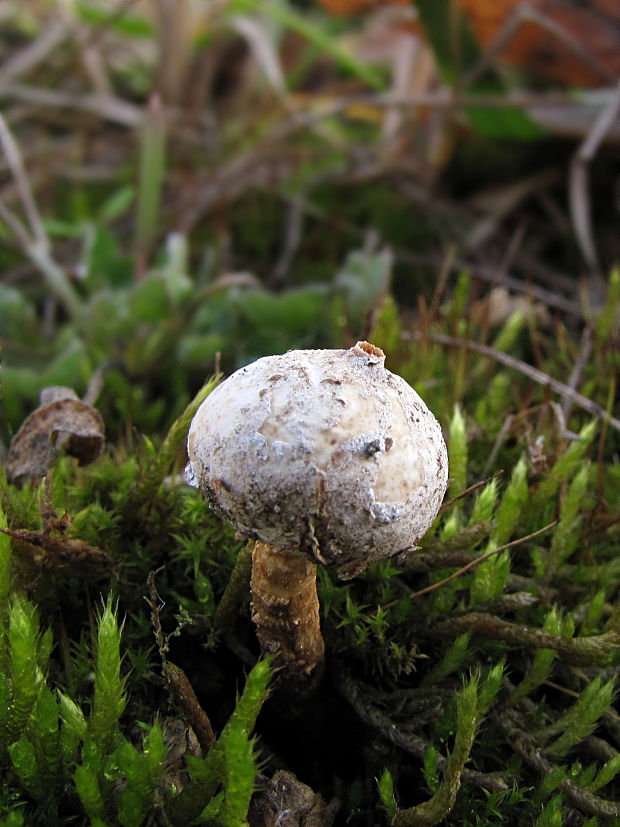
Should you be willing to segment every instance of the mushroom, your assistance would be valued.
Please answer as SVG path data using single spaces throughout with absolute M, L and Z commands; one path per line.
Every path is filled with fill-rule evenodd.
M 205 399 L 192 421 L 188 436 L 187 482 L 197 487 L 216 512 L 233 524 L 242 535 L 255 539 L 251 582 L 253 618 L 263 652 L 275 654 L 289 682 L 303 682 L 320 672 L 325 650 L 320 630 L 316 577 L 316 563 L 335 565 L 341 579 L 353 578 L 372 562 L 414 549 L 416 541 L 426 533 L 438 513 L 446 488 L 448 472 L 447 452 L 440 425 L 416 392 L 400 377 L 386 370 L 383 350 L 367 342 L 359 342 L 349 350 L 296 350 L 260 359 L 232 374 Z

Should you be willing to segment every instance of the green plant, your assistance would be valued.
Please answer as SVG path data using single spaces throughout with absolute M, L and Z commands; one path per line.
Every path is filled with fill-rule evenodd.
M 13 786 L 20 792 L 8 814 L 9 823 L 17 823 L 27 807 L 32 823 L 60 823 L 78 800 L 92 825 L 117 824 L 127 827 L 139 827 L 153 809 L 155 792 L 162 783 L 167 750 L 162 723 L 141 724 L 142 734 L 137 745 L 123 734 L 122 718 L 127 702 L 120 649 L 122 628 L 112 598 L 108 598 L 98 615 L 93 694 L 88 715 L 67 693 L 51 688 L 46 678 L 52 639 L 50 629 L 41 635 L 34 606 L 26 600 L 14 595 L 2 629 L 3 645 L 0 655 L 0 687 L 3 715 L 0 725 L 0 754 L 3 765 L 10 761 Z M 175 823 L 186 823 L 186 817 L 197 818 L 204 809 L 205 817 L 217 818 L 228 827 L 244 822 L 258 769 L 250 735 L 267 694 L 271 671 L 267 661 L 253 667 L 231 718 L 216 743 L 203 759 L 188 757 L 189 781 L 181 794 L 170 793 L 170 813 Z
M 604 129 L 617 101 L 614 85 L 595 92 L 527 85 L 525 74 L 496 70 L 494 55 L 475 43 L 451 0 L 418 0 L 416 26 L 404 5 L 348 18 L 327 17 L 313 0 L 113 4 L 23 0 L 1 7 L 3 180 L 0 195 L 0 344 L 2 348 L 0 458 L 45 385 L 71 385 L 101 411 L 107 429 L 103 456 L 87 467 L 61 452 L 45 478 L 16 487 L 0 475 L 0 713 L 0 822 L 11 825 L 146 824 L 183 814 L 204 824 L 287 818 L 272 767 L 297 775 L 305 809 L 319 822 L 354 826 L 397 819 L 468 827 L 575 824 L 599 827 L 620 823 L 620 731 L 615 679 L 620 658 L 620 476 L 617 408 L 620 276 L 613 191 L 617 162 L 613 133 Z M 439 419 L 450 447 L 451 492 L 417 549 L 375 564 L 346 584 L 321 567 L 318 581 L 327 668 L 314 696 L 270 694 L 251 621 L 249 545 L 221 522 L 183 481 L 186 431 L 206 377 L 291 348 L 350 347 L 358 338 L 373 341 L 388 354 L 387 368 L 415 387 Z M 553 4 L 586 15 L 593 4 Z

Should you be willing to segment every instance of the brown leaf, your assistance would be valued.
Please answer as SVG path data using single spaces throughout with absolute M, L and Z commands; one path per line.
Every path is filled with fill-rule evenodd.
M 61 451 L 76 457 L 81 465 L 94 461 L 102 451 L 104 440 L 104 422 L 98 411 L 79 400 L 71 388 L 53 387 L 42 390 L 40 406 L 27 417 L 11 442 L 6 464 L 7 479 L 21 486 L 29 478 L 40 478 L 46 474 Z

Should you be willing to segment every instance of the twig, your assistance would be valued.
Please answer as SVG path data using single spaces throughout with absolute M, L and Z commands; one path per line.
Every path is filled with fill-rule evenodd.
M 493 109 L 516 108 L 523 108 L 532 106 L 560 108 L 575 104 L 575 99 L 568 94 L 540 94 L 528 92 L 516 92 L 502 95 L 470 94 L 459 94 L 448 88 L 443 88 L 435 92 L 409 94 L 379 93 L 368 93 L 345 96 L 326 103 L 310 111 L 306 108 L 293 114 L 290 119 L 274 130 L 268 137 L 268 141 L 279 140 L 294 132 L 310 127 L 327 118 L 341 114 L 357 106 L 376 106 L 380 108 L 389 108 L 400 107 L 410 109 L 421 108 L 425 109 L 446 110 L 477 107 Z
M 534 24 L 541 29 L 546 31 L 551 39 L 556 39 L 573 54 L 574 58 L 580 59 L 593 73 L 598 74 L 601 81 L 611 83 L 615 79 L 609 69 L 598 60 L 595 54 L 570 31 L 555 20 L 529 3 L 518 3 L 511 14 L 507 18 L 497 34 L 476 63 L 468 72 L 463 80 L 463 85 L 467 87 L 472 85 L 484 72 L 492 64 L 495 59 L 513 39 L 521 27 Z
M 34 241 L 42 245 L 47 244 L 47 238 L 23 165 L 21 155 L 3 116 L 0 113 L 0 143 L 6 158 L 7 164 L 15 182 Z
M 143 119 L 143 108 L 122 100 L 118 97 L 96 94 L 79 95 L 56 90 L 44 89 L 17 82 L 1 82 L 0 87 L 0 97 L 16 99 L 42 108 L 61 109 L 69 109 L 86 112 L 126 127 L 133 129 L 139 126 Z
M 569 196 L 571 213 L 578 241 L 584 258 L 589 267 L 597 273 L 600 269 L 592 229 L 588 165 L 595 155 L 601 143 L 612 127 L 620 109 L 620 80 L 607 105 L 600 111 L 589 132 L 576 153 L 571 164 L 569 179 Z
M 513 211 L 529 197 L 559 182 L 560 177 L 555 169 L 538 172 L 528 177 L 522 177 L 508 186 L 504 186 L 490 201 L 486 214 L 477 222 L 469 232 L 465 240 L 465 248 L 469 253 L 478 250 L 497 234 L 497 229 Z M 509 256 L 513 259 L 518 247 L 513 245 L 513 249 Z M 499 268 L 503 272 L 505 268 Z
M 191 684 L 185 673 L 182 669 L 171 662 L 167 661 L 164 668 L 166 678 L 171 692 L 182 708 L 199 742 L 204 754 L 208 752 L 216 741 L 216 737 L 209 718 L 199 702 Z
M 481 563 L 498 554 L 508 549 L 516 546 L 530 540 L 554 527 L 559 521 L 555 520 L 542 528 L 526 536 L 517 539 L 496 548 L 480 556 L 469 562 L 462 567 L 445 578 L 422 589 L 409 594 L 409 599 L 412 600 L 437 589 L 467 572 Z M 391 608 L 398 603 L 400 599 L 396 599 L 380 607 L 384 610 Z
M 605 632 L 597 636 L 588 636 L 566 639 L 560 635 L 555 635 L 537 628 L 511 622 L 485 612 L 470 612 L 466 614 L 435 623 L 427 632 L 433 637 L 453 639 L 466 632 L 479 634 L 487 638 L 518 646 L 548 649 L 555 651 L 568 663 L 576 665 L 591 665 L 596 664 L 616 650 L 620 644 L 620 633 L 616 631 Z
M 302 195 L 295 195 L 288 201 L 285 219 L 285 229 L 281 252 L 269 279 L 269 285 L 273 287 L 280 286 L 284 283 L 291 268 L 291 264 L 301 242 L 304 213 L 304 200 Z
M 217 740 L 209 718 L 201 706 L 185 672 L 167 659 L 168 643 L 161 626 L 160 616 L 161 600 L 156 590 L 155 581 L 156 571 L 150 571 L 147 580 L 149 596 L 145 598 L 150 607 L 152 625 L 158 649 L 162 663 L 162 671 L 166 679 L 170 692 L 182 708 L 199 742 L 205 755 Z
M 62 304 L 70 318 L 82 332 L 87 332 L 88 324 L 83 311 L 82 303 L 79 296 L 68 280 L 64 272 L 51 256 L 49 240 L 32 194 L 31 188 L 23 164 L 19 149 L 1 113 L 0 115 L 0 144 L 4 152 L 8 167 L 13 177 L 29 226 L 28 230 L 6 205 L 0 202 L 0 215 L 7 224 L 20 244 L 24 253 L 42 274 L 52 294 Z
M 453 347 L 464 348 L 479 353 L 521 373 L 544 387 L 550 388 L 561 396 L 569 399 L 575 404 L 593 416 L 606 422 L 620 432 L 620 420 L 610 414 L 603 408 L 564 383 L 514 357 L 488 346 L 469 340 L 458 338 L 443 334 L 432 333 L 427 336 L 432 342 Z M 424 336 L 414 331 L 402 334 L 404 338 L 419 340 Z
M 556 767 L 544 756 L 527 731 L 523 729 L 518 717 L 511 711 L 502 710 L 501 714 L 497 714 L 493 716 L 496 723 L 503 732 L 518 755 L 545 778 L 553 774 Z M 564 777 L 559 784 L 559 788 L 569 801 L 581 811 L 607 819 L 620 815 L 620 806 L 615 802 L 606 800 L 601 798 L 578 785 L 568 778 Z
M 592 330 L 590 326 L 586 326 L 583 331 L 581 344 L 578 356 L 570 376 L 568 384 L 571 388 L 576 389 L 580 382 L 583 370 L 589 359 L 592 348 Z M 570 411 L 571 401 L 569 398 L 564 398 L 561 404 L 561 408 L 565 418 L 567 418 Z
M 453 504 L 460 500 L 465 498 L 487 484 L 503 475 L 504 471 L 500 468 L 492 477 L 483 479 L 473 484 L 451 499 L 441 505 L 440 512 L 444 512 L 452 507 Z
M 497 435 L 494 445 L 487 459 L 482 474 L 486 475 L 491 467 L 492 467 L 499 452 L 501 446 L 508 433 L 509 433 L 515 418 L 514 414 L 510 414 L 509 413 Z
M 450 271 L 458 274 L 464 270 L 471 270 L 475 277 L 489 283 L 498 283 L 513 291 L 531 296 L 548 306 L 557 308 L 568 314 L 579 318 L 583 318 L 583 309 L 578 302 L 538 285 L 529 283 L 515 276 L 503 273 L 497 266 L 487 266 L 459 258 L 455 258 L 450 265 Z M 417 254 L 402 250 L 396 247 L 394 251 L 397 261 L 403 262 L 431 269 L 435 272 L 444 265 L 445 258 L 440 259 L 433 255 Z M 545 278 L 547 284 L 553 277 L 555 281 L 556 274 L 546 273 L 540 276 Z M 563 283 L 559 286 L 565 290 L 569 289 L 569 285 Z M 574 290 L 574 280 L 570 286 Z
M 386 713 L 377 708 L 363 693 L 362 686 L 346 671 L 341 667 L 335 666 L 336 680 L 340 693 L 351 706 L 362 721 L 380 734 L 384 739 L 417 758 L 423 761 L 430 743 L 425 739 L 413 732 L 405 732 L 397 726 L 392 718 Z M 480 773 L 464 769 L 462 775 L 463 780 L 488 790 L 499 792 L 509 790 L 509 785 L 503 776 L 498 773 Z M 446 763 L 446 757 L 438 755 L 438 767 L 443 770 Z M 389 700 L 385 704 L 390 706 Z
M 554 520 L 545 526 L 530 534 L 509 542 L 490 551 L 473 560 L 457 571 L 448 576 L 442 580 L 416 592 L 410 593 L 410 599 L 414 599 L 424 594 L 432 591 L 459 577 L 471 569 L 488 559 L 510 548 L 514 547 L 532 539 L 549 530 L 557 524 L 559 520 Z
M 67 30 L 64 20 L 55 20 L 32 43 L 19 50 L 16 54 L 5 61 L 0 69 L 0 83 L 4 83 L 28 72 L 44 60 L 67 38 Z
M 31 242 L 31 240 L 24 225 L 4 203 L 5 202 L 0 201 L 0 219 L 2 219 L 18 241 L 22 248 L 26 248 Z

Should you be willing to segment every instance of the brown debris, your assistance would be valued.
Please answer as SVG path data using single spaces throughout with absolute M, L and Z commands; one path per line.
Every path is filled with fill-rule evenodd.
M 205 756 L 217 740 L 209 718 L 207 714 L 202 707 L 184 670 L 167 659 L 168 643 L 163 633 L 160 617 L 160 599 L 156 589 L 155 580 L 157 572 L 151 571 L 148 576 L 147 581 L 149 592 L 148 602 L 151 610 L 151 621 L 157 645 L 162 662 L 162 670 L 172 697 L 177 701 L 189 726 L 194 734 Z
M 280 769 L 274 775 L 265 790 L 254 799 L 249 814 L 249 822 L 252 827 L 310 827 L 332 827 L 339 807 L 339 801 L 333 800 L 328 804 L 308 786 L 298 781 L 294 774 Z
M 170 661 L 166 661 L 164 671 L 171 692 L 180 705 L 205 755 L 211 748 L 215 742 L 216 738 L 209 718 L 198 701 L 192 686 L 184 671 Z
M 6 463 L 7 479 L 21 486 L 26 480 L 42 478 L 48 472 L 60 452 L 76 457 L 81 465 L 94 461 L 102 452 L 104 441 L 104 423 L 99 411 L 79 400 L 72 388 L 52 387 L 41 391 L 41 404 L 24 421 L 12 440 Z
M 49 567 L 56 568 L 61 568 L 68 565 L 78 565 L 84 563 L 109 566 L 113 565 L 112 559 L 103 551 L 79 539 L 68 538 L 63 535 L 54 535 L 45 530 L 10 529 L 0 528 L 0 531 L 18 542 L 41 549 L 42 555 Z
M 114 561 L 106 552 L 79 539 L 66 537 L 67 528 L 70 528 L 70 521 L 67 513 L 61 516 L 52 506 L 49 478 L 45 479 L 45 495 L 41 497 L 40 511 L 43 527 L 37 530 L 0 528 L 0 532 L 10 536 L 15 542 L 40 550 L 32 555 L 35 562 L 48 568 L 59 569 L 69 566 L 79 566 L 83 564 L 105 566 L 114 569 Z

